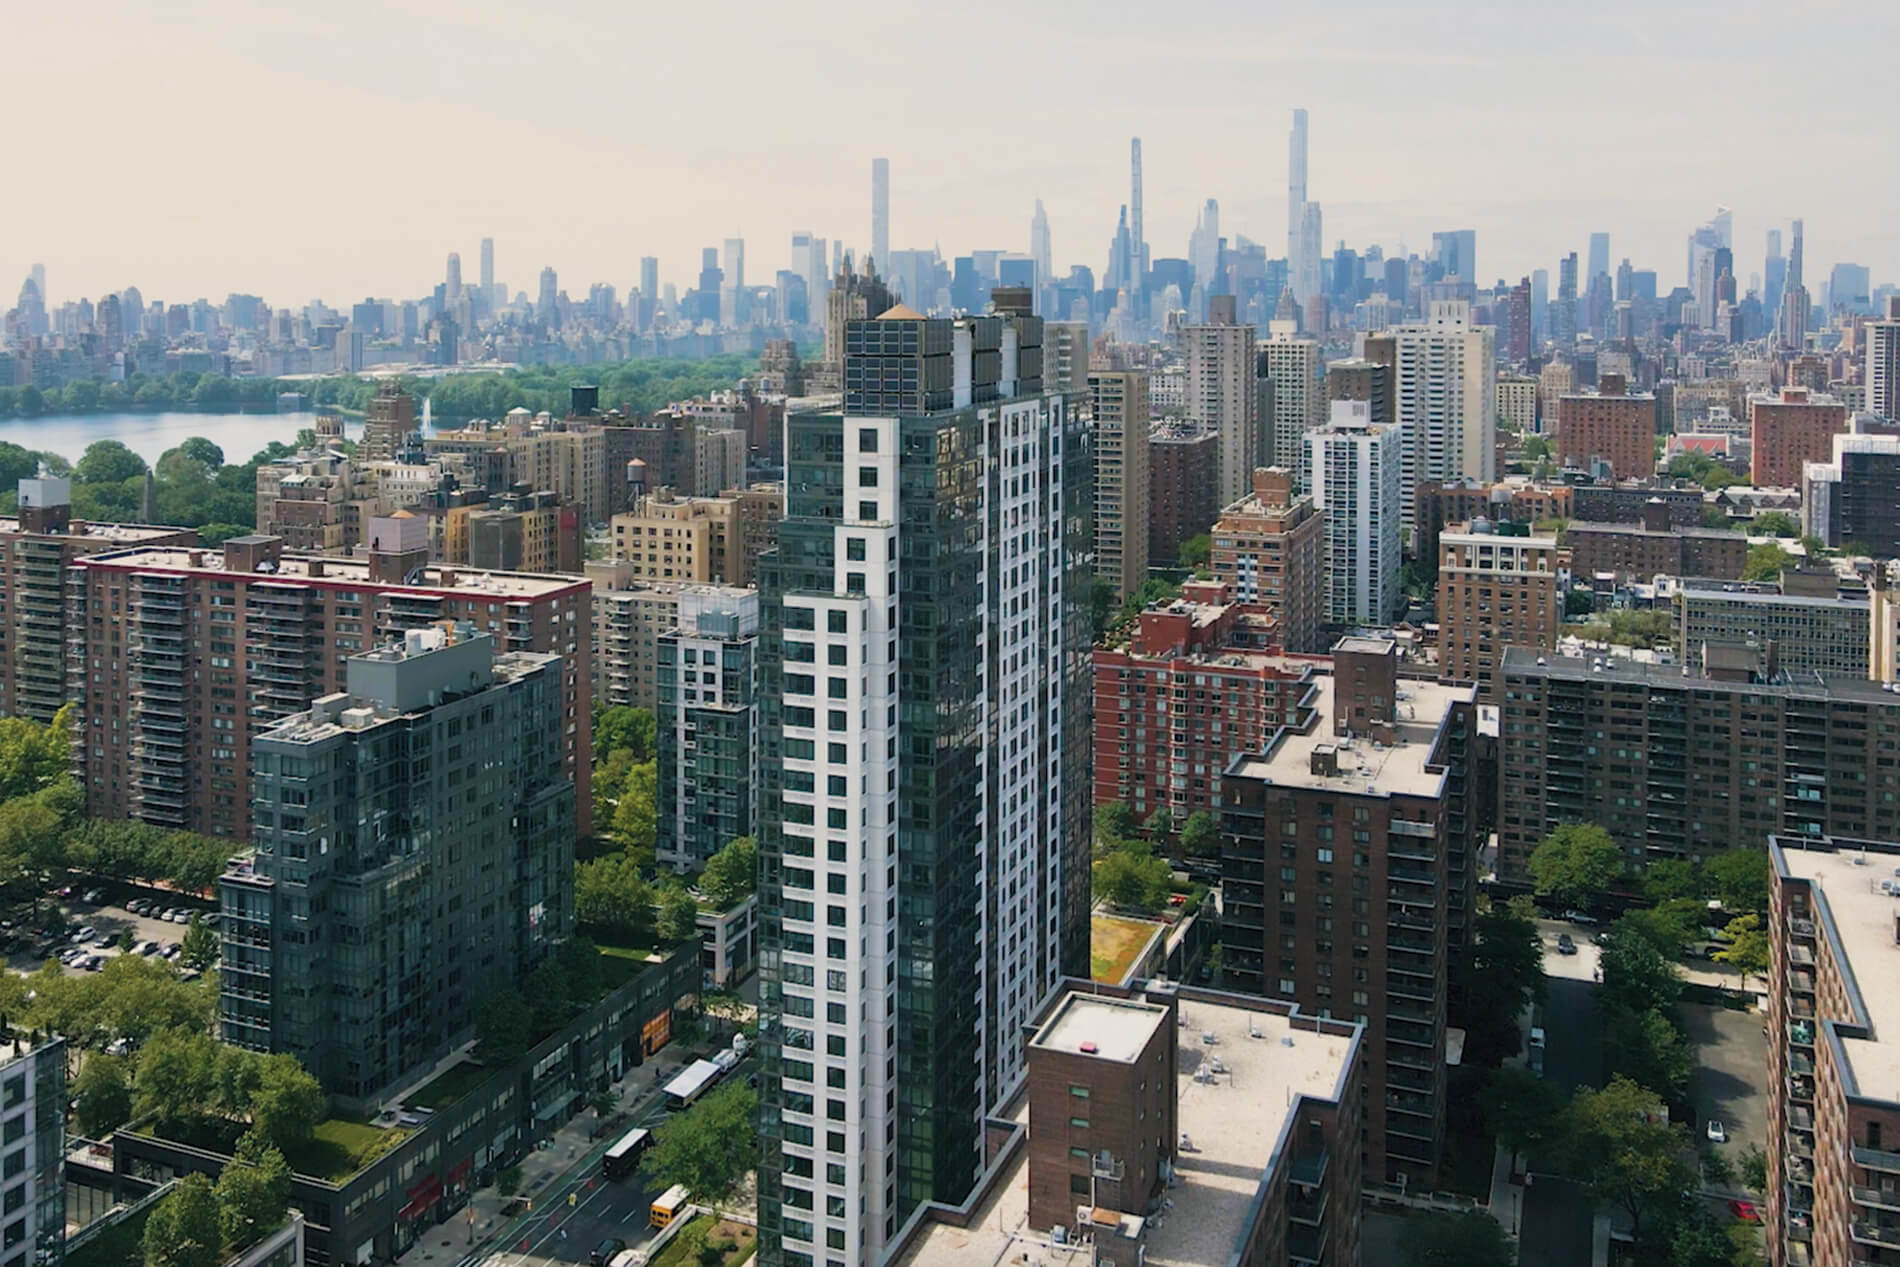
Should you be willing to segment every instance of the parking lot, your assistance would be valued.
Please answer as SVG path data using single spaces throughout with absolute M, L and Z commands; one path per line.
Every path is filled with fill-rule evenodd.
M 69 934 L 49 941 L 29 933 L 17 935 L 7 954 L 7 966 L 25 974 L 39 969 L 44 960 L 65 954 L 71 961 L 64 966 L 67 973 L 83 972 L 90 956 L 100 961 L 124 953 L 143 953 L 152 959 L 175 958 L 188 928 L 188 913 L 196 912 L 215 923 L 215 910 L 207 903 L 160 890 L 138 890 L 122 886 L 76 887 L 58 905 L 67 918 Z M 129 952 L 123 949 L 123 937 L 130 930 L 137 948 Z M 181 919 L 163 918 L 166 911 L 180 911 Z M 83 935 L 89 929 L 92 935 L 78 941 L 72 934 Z M 118 901 L 141 907 L 137 913 Z
M 1729 1142 L 1722 1146 L 1732 1164 L 1739 1164 L 1741 1152 L 1751 1145 L 1766 1150 L 1767 1108 L 1763 1072 L 1767 1067 L 1766 1038 L 1761 1031 L 1765 1020 L 1759 1012 L 1735 1010 L 1717 1005 L 1684 1002 L 1678 1009 L 1689 1041 L 1694 1045 L 1698 1064 L 1689 1091 L 1697 1114 L 1696 1131 L 1700 1141 L 1710 1118 L 1723 1122 Z

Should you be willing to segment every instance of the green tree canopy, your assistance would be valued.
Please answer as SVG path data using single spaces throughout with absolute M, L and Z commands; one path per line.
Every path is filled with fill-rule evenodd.
M 281 1151 L 262 1142 L 249 1133 L 240 1142 L 237 1157 L 222 1170 L 215 1187 L 222 1237 L 234 1250 L 250 1246 L 282 1224 L 288 1211 L 292 1171 Z
M 1726 910 L 1736 912 L 1766 912 L 1767 906 L 1770 864 L 1766 853 L 1760 849 L 1738 847 L 1705 860 L 1702 872 Z
M 1628 915 L 1612 926 L 1601 956 L 1602 994 L 1607 1004 L 1639 1013 L 1653 1006 L 1670 1006 L 1680 997 L 1683 983 L 1677 966 L 1651 941 L 1628 924 Z
M 76 482 L 95 484 L 117 483 L 143 476 L 148 469 L 145 461 L 119 440 L 101 440 L 90 444 L 73 468 L 73 475 Z
M 1095 893 L 1118 908 L 1151 914 L 1165 907 L 1170 892 L 1171 872 L 1166 860 L 1156 856 L 1147 842 L 1136 839 L 1121 842 L 1093 866 L 1093 886 Z
M 711 1091 L 687 1111 L 671 1117 L 656 1128 L 643 1168 L 657 1186 L 684 1185 L 691 1200 L 718 1207 L 752 1168 L 756 1157 L 756 1098 L 748 1087 L 733 1081 Z
M 1801 528 L 1796 519 L 1784 511 L 1770 511 L 1755 516 L 1750 524 L 1751 535 L 1770 536 L 1782 538 L 1798 538 L 1801 534 Z
M 211 1180 L 201 1174 L 193 1173 L 180 1180 L 176 1188 L 156 1205 L 148 1217 L 143 1236 L 144 1267 L 217 1267 L 222 1260 L 222 1231 L 217 1197 Z
M 260 1078 L 250 1104 L 251 1129 L 263 1139 L 281 1150 L 289 1150 L 310 1139 L 316 1127 L 323 1119 L 327 1101 L 318 1080 L 302 1068 L 294 1057 L 285 1052 L 260 1057 Z
M 1515 1267 L 1517 1259 L 1514 1246 L 1496 1219 L 1488 1213 L 1476 1209 L 1454 1213 L 1435 1212 L 1407 1219 L 1404 1251 L 1408 1267 Z
M 1529 857 L 1528 867 L 1537 892 L 1569 906 L 1589 906 L 1600 900 L 1623 872 L 1624 854 L 1605 829 L 1591 823 L 1562 824 L 1544 838 Z
M 577 924 L 611 943 L 643 944 L 652 937 L 655 919 L 655 895 L 634 859 L 624 854 L 616 854 L 579 864 L 576 868 L 575 911 Z
M 1494 904 L 1473 920 L 1473 945 L 1469 959 L 1455 967 L 1461 988 L 1456 993 L 1463 999 L 1457 1021 L 1467 1030 L 1466 1061 L 1481 1066 L 1494 1066 L 1517 1051 L 1520 1043 L 1518 1020 L 1525 1008 L 1547 996 L 1542 939 L 1527 903 Z
M 698 908 L 694 899 L 676 878 L 661 886 L 659 893 L 659 909 L 655 926 L 656 934 L 664 941 L 675 944 L 696 939 Z
M 1211 814 L 1205 811 L 1197 810 L 1189 815 L 1182 826 L 1179 837 L 1184 852 L 1190 857 L 1216 859 L 1220 857 L 1222 841 L 1218 820 Z
M 1752 913 L 1731 919 L 1724 929 L 1730 940 L 1728 945 L 1715 953 L 1714 958 L 1742 973 L 1744 978 L 1767 976 L 1770 960 L 1770 949 L 1767 935 L 1759 915 Z
M 1636 937 L 1648 943 L 1664 958 L 1672 960 L 1679 958 L 1690 943 L 1700 936 L 1704 905 L 1693 898 L 1671 898 L 1653 908 L 1628 911 L 1618 919 L 1613 927 L 1619 934 Z
M 629 850 L 651 852 L 655 844 L 657 783 L 656 766 L 652 759 L 631 766 L 619 798 L 613 822 L 614 833 Z
M 1665 858 L 1648 862 L 1641 871 L 1639 886 L 1644 897 L 1650 901 L 1659 903 L 1666 900 L 1680 898 L 1694 898 L 1701 892 L 1700 880 L 1694 863 L 1684 859 Z
M 1619 1074 L 1600 1090 L 1579 1090 L 1569 1112 L 1570 1170 L 1600 1204 L 1614 1204 L 1626 1215 L 1636 1239 L 1642 1241 L 1645 1221 L 1665 1218 L 1679 1208 L 1683 1193 L 1694 1188 L 1698 1178 L 1692 1165 L 1686 1128 L 1668 1121 L 1666 1110 L 1657 1095 Z
M 1137 823 L 1133 812 L 1125 802 L 1112 801 L 1098 804 L 1093 809 L 1093 834 L 1097 846 L 1132 838 L 1136 835 Z
M 1777 579 L 1782 571 L 1792 560 L 1792 556 L 1779 545 L 1770 541 L 1748 547 L 1741 578 L 1745 581 L 1768 581 Z
M 71 763 L 71 732 L 74 705 L 68 704 L 61 708 L 50 723 L 42 724 L 18 717 L 0 718 L 0 800 L 9 800 L 30 795 L 67 778 Z
M 519 1059 L 529 1048 L 532 1036 L 533 1014 L 527 1002 L 518 991 L 510 989 L 498 992 L 479 1005 L 475 1013 L 474 1026 L 477 1038 L 476 1055 L 485 1064 L 499 1067 Z
M 1561 1142 L 1566 1124 L 1567 1097 L 1556 1084 L 1519 1064 L 1504 1064 L 1493 1070 L 1481 1096 L 1482 1115 L 1501 1143 L 1519 1153 L 1538 1153 Z
M 734 838 L 709 858 L 699 879 L 699 884 L 709 901 L 721 910 L 728 909 L 751 894 L 756 887 L 757 871 L 757 844 L 752 836 L 740 836 Z
M 73 1085 L 76 1123 L 81 1134 L 93 1139 L 100 1139 L 129 1120 L 132 1113 L 132 1096 L 129 1065 L 124 1059 L 104 1054 L 93 1054 L 86 1059 Z
M 1655 1007 L 1638 1012 L 1620 1007 L 1605 1009 L 1605 1050 L 1610 1071 L 1623 1076 L 1669 1100 L 1679 1099 L 1685 1091 L 1695 1066 L 1695 1055 L 1669 1017 Z
M 1211 554 L 1211 534 L 1201 533 L 1183 540 L 1179 548 L 1178 556 L 1180 566 L 1187 569 L 1196 569 L 1204 567 L 1208 564 Z
M 218 937 L 197 913 L 192 913 L 186 935 L 182 938 L 179 959 L 188 966 L 202 970 L 214 965 L 220 954 L 220 941 Z
M 651 709 L 629 706 L 614 706 L 602 710 L 594 724 L 592 737 L 595 752 L 628 751 L 634 764 L 649 761 L 653 757 L 656 733 L 656 717 Z

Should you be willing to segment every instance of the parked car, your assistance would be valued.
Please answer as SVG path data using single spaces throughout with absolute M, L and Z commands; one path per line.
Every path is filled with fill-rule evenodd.
M 1609 936 L 1607 931 L 1597 931 L 1591 935 L 1590 940 L 1592 944 L 1600 947 L 1605 946 L 1609 943 Z
M 1732 1199 L 1727 1203 L 1728 1209 L 1732 1216 L 1741 1221 L 1751 1223 L 1761 1223 L 1761 1214 L 1758 1206 L 1752 1201 L 1737 1199 Z
M 90 943 L 99 936 L 96 930 L 90 926 L 82 926 L 73 933 L 73 939 L 75 943 Z
M 181 951 L 181 946 L 177 943 L 170 943 L 166 945 L 161 953 L 163 959 L 170 960 L 177 958 Z
M 1560 917 L 1571 923 L 1586 926 L 1594 926 L 1600 922 L 1597 918 L 1582 910 L 1565 910 Z
M 1558 936 L 1556 943 L 1557 952 L 1561 955 L 1574 955 L 1578 953 L 1576 944 L 1569 934 L 1563 933 Z
M 160 948 L 158 942 L 151 940 L 145 940 L 138 943 L 135 949 L 137 954 L 144 956 L 150 956 L 156 954 Z
M 1727 1143 L 1727 1138 L 1726 1128 L 1722 1122 L 1711 1118 L 1706 1125 L 1706 1136 L 1709 1141 L 1715 1143 Z
M 170 923 L 185 924 L 189 922 L 190 912 L 181 909 L 171 911 L 167 917 Z
M 86 903 L 96 905 L 100 903 L 103 897 L 103 890 L 99 888 L 94 888 L 83 893 L 81 900 Z
M 102 969 L 106 956 L 94 954 L 86 957 L 79 965 L 86 971 L 91 972 L 97 972 Z

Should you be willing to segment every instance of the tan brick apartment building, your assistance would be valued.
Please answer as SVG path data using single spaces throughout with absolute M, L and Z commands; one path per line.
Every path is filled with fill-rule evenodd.
M 1557 453 L 1562 467 L 1593 471 L 1596 460 L 1607 462 L 1616 480 L 1648 478 L 1655 473 L 1656 399 L 1653 394 L 1630 394 L 1621 375 L 1605 374 L 1597 394 L 1565 394 L 1558 399 Z
M 1323 517 L 1309 495 L 1294 493 L 1295 473 L 1288 467 L 1267 467 L 1252 472 L 1250 495 L 1225 507 L 1211 532 L 1210 570 L 1238 602 L 1259 604 L 1273 613 L 1280 623 L 1281 642 L 1289 652 L 1321 652 L 1326 586 L 1326 566 Z
M 1478 523 L 1457 525 L 1440 535 L 1438 614 L 1440 625 L 1440 676 L 1444 681 L 1476 684 L 1482 699 L 1496 698 L 1497 670 L 1506 646 L 1553 650 L 1562 623 L 1564 599 L 1561 578 L 1567 571 L 1567 557 L 1554 536 L 1517 535 L 1524 525 Z

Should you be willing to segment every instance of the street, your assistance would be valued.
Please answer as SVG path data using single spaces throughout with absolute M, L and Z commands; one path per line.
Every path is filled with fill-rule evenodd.
M 1591 1267 L 1594 1213 L 1589 1201 L 1576 1185 L 1554 1176 L 1552 1158 L 1532 1157 L 1530 1169 L 1534 1177 L 1524 1190 L 1519 1260 L 1527 1267 Z M 1568 1090 L 1599 1085 L 1602 1077 L 1600 1021 L 1591 980 L 1552 975 L 1549 980 L 1549 994 L 1544 1020 L 1546 1039 L 1545 1077 Z

